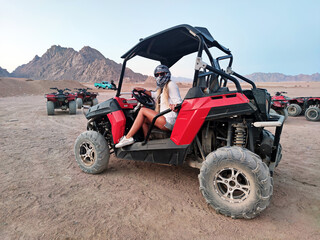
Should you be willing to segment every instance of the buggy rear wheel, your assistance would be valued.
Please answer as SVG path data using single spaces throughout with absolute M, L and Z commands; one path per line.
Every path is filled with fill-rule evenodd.
M 320 109 L 316 107 L 310 107 L 306 110 L 305 115 L 306 119 L 309 121 L 319 121 L 320 119 Z
M 269 205 L 273 191 L 273 183 L 267 166 L 262 161 L 260 157 L 252 152 L 246 149 L 238 147 L 223 147 L 209 154 L 203 163 L 199 174 L 200 190 L 209 205 L 215 209 L 217 213 L 234 218 L 254 218 Z
M 103 136 L 99 133 L 95 131 L 86 131 L 81 133 L 76 140 L 74 148 L 76 160 L 79 166 L 82 171 L 87 173 L 94 174 L 100 173 L 107 168 L 110 156 L 110 151 L 107 142 Z
M 54 102 L 50 101 L 47 101 L 47 114 L 50 115 L 54 115 Z
M 287 107 L 288 115 L 291 116 L 299 116 L 301 114 L 302 110 L 302 108 L 297 104 L 291 104 Z

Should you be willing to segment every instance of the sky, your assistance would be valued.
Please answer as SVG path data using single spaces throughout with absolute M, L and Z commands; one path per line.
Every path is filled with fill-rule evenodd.
M 105 57 L 122 64 L 121 56 L 138 43 L 139 39 L 180 24 L 205 27 L 209 30 L 214 39 L 231 50 L 234 59 L 232 67 L 235 71 L 244 75 L 256 72 L 275 73 L 282 73 L 288 75 L 309 74 L 320 73 L 320 0 L 270 0 L 266 1 L 252 0 L 230 0 L 226 1 L 206 0 L 197 1 L 179 0 L 164 0 L 160 1 L 146 0 L 107 0 L 103 1 L 93 0 L 88 1 L 78 0 L 0 0 L 0 67 L 7 69 L 10 73 L 19 66 L 27 63 L 33 59 L 35 55 L 41 56 L 53 45 L 71 48 L 78 51 L 86 45 L 99 50 Z M 176 66 L 172 66 L 172 74 L 178 77 L 190 77 L 194 69 L 195 60 L 193 56 L 187 56 Z M 133 58 L 129 61 L 127 66 L 133 70 L 148 75 L 152 75 L 153 70 L 158 63 Z

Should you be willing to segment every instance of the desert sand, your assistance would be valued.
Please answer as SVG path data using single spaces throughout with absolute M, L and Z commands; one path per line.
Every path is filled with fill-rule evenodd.
M 71 81 L 26 81 L 29 79 L 0 79 L 0 123 L 1 133 L 0 144 L 1 148 L 0 163 L 0 239 L 315 239 L 320 239 L 320 122 L 309 122 L 303 117 L 289 117 L 284 126 L 281 141 L 283 152 L 283 157 L 274 174 L 274 193 L 270 206 L 253 220 L 235 220 L 218 214 L 207 205 L 199 190 L 198 174 L 199 170 L 184 166 L 168 166 L 123 160 L 111 156 L 108 169 L 101 174 L 91 175 L 83 173 L 77 165 L 73 149 L 75 140 L 80 133 L 86 130 L 86 119 L 80 109 L 75 116 L 57 109 L 55 116 L 47 116 L 45 93 L 52 92 L 49 88 L 54 86 L 74 88 L 84 85 Z M 294 83 L 261 83 L 257 86 L 267 88 L 272 95 L 277 91 L 286 91 L 288 96 L 320 96 L 320 83 L 309 82 L 305 83 Z M 101 102 L 114 96 L 116 92 L 109 90 L 99 90 L 98 100 Z M 187 88 L 180 85 L 182 95 L 186 94 Z M 133 86 L 124 86 L 124 91 L 129 91 Z

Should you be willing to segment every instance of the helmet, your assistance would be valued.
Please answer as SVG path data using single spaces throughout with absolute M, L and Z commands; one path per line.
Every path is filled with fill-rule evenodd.
M 163 88 L 166 83 L 170 80 L 171 76 L 171 75 L 170 71 L 168 67 L 164 65 L 160 65 L 156 67 L 154 71 L 154 75 L 156 79 L 157 87 Z

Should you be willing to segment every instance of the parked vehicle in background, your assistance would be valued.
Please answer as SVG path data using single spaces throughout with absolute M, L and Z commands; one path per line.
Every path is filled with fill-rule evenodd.
M 308 97 L 294 97 L 296 98 L 291 98 L 288 100 L 289 104 L 287 108 L 288 112 L 288 115 L 291 116 L 295 117 L 300 115 L 303 114 L 306 108 L 305 103 L 306 105 L 306 99 L 307 101 Z
M 277 93 L 273 96 L 272 97 L 272 102 L 271 109 L 273 109 L 277 114 L 282 115 L 285 117 L 285 121 L 288 117 L 288 112 L 287 107 L 289 103 L 288 100 L 289 98 L 283 94 L 285 94 L 288 92 L 284 92 L 282 91 L 280 92 L 275 92 Z
M 109 89 L 115 90 L 117 89 L 115 84 L 114 83 L 113 79 L 110 84 L 108 81 L 103 81 L 100 83 L 94 83 L 94 86 L 98 88 Z
M 320 97 L 311 97 L 306 100 L 306 105 L 305 116 L 308 121 L 319 121 L 320 119 Z
M 54 88 L 50 88 L 50 89 L 58 91 L 57 92 L 50 93 L 44 95 L 47 100 L 47 114 L 50 115 L 54 115 L 55 109 L 60 109 L 65 111 L 69 109 L 69 114 L 76 114 L 76 103 L 75 98 L 76 100 L 76 95 L 68 91 L 72 91 L 71 90 L 67 88 L 63 89 L 59 89 L 55 87 Z
M 289 99 L 289 105 L 287 108 L 289 116 L 291 116 L 295 117 L 304 114 L 306 119 L 309 121 L 319 121 L 320 119 L 320 97 L 298 97 L 294 98 Z
M 76 91 L 77 89 L 76 96 L 76 100 L 78 109 L 79 109 L 84 105 L 88 105 L 93 106 L 99 103 L 97 97 L 98 93 L 94 92 L 87 91 L 89 90 L 93 90 L 90 88 L 75 88 Z

